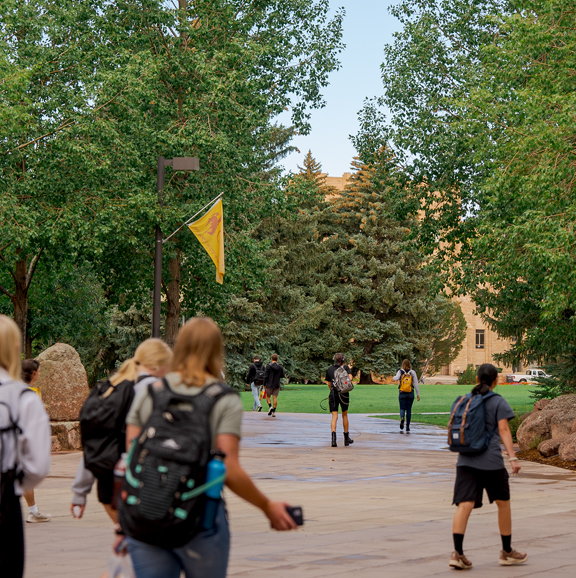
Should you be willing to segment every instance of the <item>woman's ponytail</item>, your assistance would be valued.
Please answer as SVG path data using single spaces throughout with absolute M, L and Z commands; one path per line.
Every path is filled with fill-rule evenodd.
M 118 371 L 110 378 L 110 383 L 115 386 L 124 381 L 137 381 L 138 377 L 138 368 L 139 362 L 137 362 L 135 358 L 130 358 L 122 364 Z
M 125 380 L 137 382 L 141 369 L 140 365 L 152 370 L 158 370 L 164 367 L 168 367 L 172 360 L 172 351 L 166 343 L 157 338 L 150 338 L 141 343 L 136 350 L 133 358 L 129 359 L 123 363 L 119 370 L 110 379 L 110 383 L 115 386 Z
M 491 364 L 487 363 L 482 365 L 478 368 L 477 375 L 478 383 L 472 390 L 472 395 L 484 395 L 489 392 L 492 385 L 498 378 L 498 370 Z

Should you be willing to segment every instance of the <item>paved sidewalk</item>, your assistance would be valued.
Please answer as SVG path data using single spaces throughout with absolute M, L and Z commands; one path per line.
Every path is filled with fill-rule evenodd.
M 451 525 L 454 509 L 451 503 L 455 456 L 446 450 L 445 431 L 432 426 L 414 425 L 412 435 L 398 434 L 398 422 L 351 414 L 351 434 L 357 441 L 352 447 L 343 447 L 343 436 L 339 433 L 338 448 L 329 448 L 329 416 L 318 414 L 278 414 L 276 418 L 249 412 L 245 414 L 241 460 L 264 493 L 304 507 L 305 527 L 293 533 L 273 533 L 261 513 L 228 492 L 227 500 L 232 528 L 232 547 L 229 575 L 238 578 L 347 578 L 356 571 L 361 578 L 455 576 L 447 566 L 451 550 Z M 475 577 L 573 577 L 572 556 L 576 535 L 576 473 L 522 461 L 523 469 L 519 477 L 511 478 L 514 522 L 513 538 L 516 548 L 528 551 L 531 559 L 522 567 L 500 567 L 497 563 L 500 545 L 495 506 L 486 505 L 472 514 L 464 549 L 474 564 Z M 27 578 L 98 578 L 106 564 L 112 536 L 109 521 L 92 494 L 83 520 L 73 520 L 69 513 L 70 487 L 80 453 L 54 454 L 52 474 L 35 493 L 41 509 L 54 515 L 54 520 L 46 524 L 26 524 L 27 544 Z

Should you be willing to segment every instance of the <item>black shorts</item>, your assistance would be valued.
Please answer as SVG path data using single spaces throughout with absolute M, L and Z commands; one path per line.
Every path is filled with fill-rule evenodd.
M 97 493 L 98 501 L 103 504 L 107 505 L 111 504 L 113 495 L 114 484 L 114 480 L 113 471 L 98 473 L 95 477 L 97 481 Z
M 342 412 L 348 411 L 349 405 L 349 392 L 345 393 L 340 393 L 331 388 L 329 396 L 329 406 L 330 412 L 337 412 L 340 405 Z
M 506 501 L 510 500 L 509 477 L 507 470 L 504 468 L 497 470 L 483 470 L 466 466 L 458 466 L 457 471 L 454 492 L 453 504 L 457 505 L 462 502 L 475 502 L 475 508 L 482 507 L 483 490 L 486 490 L 490 503 L 492 503 L 496 500 Z

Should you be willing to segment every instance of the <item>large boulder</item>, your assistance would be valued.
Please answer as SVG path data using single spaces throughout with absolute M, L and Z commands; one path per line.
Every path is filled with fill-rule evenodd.
M 572 435 L 565 437 L 559 447 L 558 453 L 560 458 L 565 461 L 576 461 L 576 434 L 572 434 Z
M 36 358 L 40 363 L 40 371 L 38 380 L 35 385 L 40 389 L 42 397 L 51 421 L 73 421 L 77 420 L 81 408 L 89 392 L 87 375 L 76 350 L 67 344 L 57 343 L 43 352 Z
M 548 458 L 554 456 L 558 454 L 560 445 L 565 438 L 559 439 L 552 439 L 541 442 L 538 446 L 538 450 L 540 454 L 544 457 Z
M 571 409 L 566 411 L 559 411 L 554 414 L 550 422 L 550 431 L 552 439 L 557 439 L 565 437 L 573 433 L 572 429 L 574 424 L 576 421 L 576 409 Z
M 538 411 L 527 417 L 518 428 L 516 435 L 517 440 L 521 450 L 527 450 L 537 446 L 541 442 L 551 438 L 551 434 L 550 430 L 551 424 L 551 420 L 555 412 L 547 410 Z
M 534 413 L 536 411 L 540 411 L 544 409 L 550 404 L 551 400 L 549 399 L 541 399 L 534 403 L 533 409 Z
M 557 397 L 549 401 L 551 402 L 545 406 L 545 410 L 554 411 L 566 411 L 576 409 L 576 394 L 566 394 Z

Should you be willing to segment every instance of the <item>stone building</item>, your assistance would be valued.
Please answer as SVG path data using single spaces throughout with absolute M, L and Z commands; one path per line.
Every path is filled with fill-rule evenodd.
M 497 367 L 502 368 L 502 375 L 522 370 L 521 366 L 513 368 L 495 361 L 494 355 L 504 352 L 510 348 L 511 342 L 498 336 L 498 334 L 487 327 L 476 311 L 475 303 L 468 296 L 455 299 L 460 305 L 467 324 L 467 333 L 462 349 L 456 359 L 448 366 L 443 367 L 440 374 L 426 378 L 433 383 L 442 379 L 448 382 L 446 378 L 451 377 L 451 381 L 470 364 L 477 367 L 484 363 L 492 363 Z M 326 175 L 326 184 L 342 192 L 352 174 L 348 172 L 339 177 L 333 177 Z

